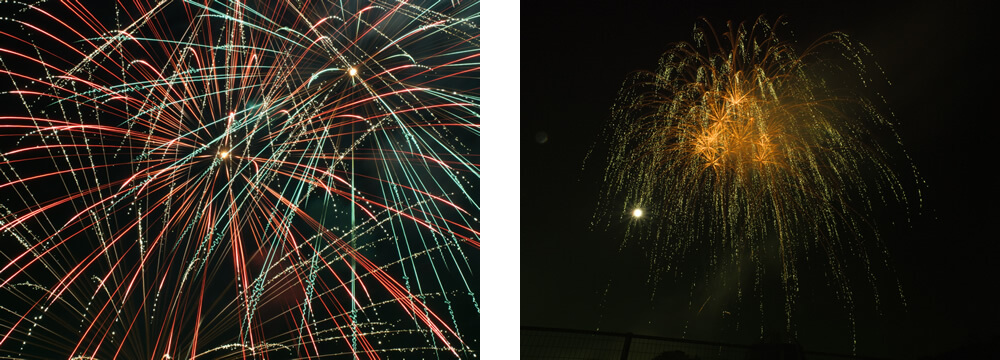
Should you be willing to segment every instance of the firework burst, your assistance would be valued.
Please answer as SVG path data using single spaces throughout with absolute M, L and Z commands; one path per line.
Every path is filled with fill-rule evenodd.
M 862 61 L 868 51 L 839 33 L 828 34 L 799 53 L 791 43 L 780 40 L 775 26 L 761 18 L 751 24 L 729 25 L 721 36 L 708 24 L 694 28 L 695 43 L 679 43 L 663 55 L 656 72 L 637 72 L 626 81 L 613 108 L 613 120 L 606 130 L 609 155 L 605 179 L 608 191 L 602 199 L 600 218 L 626 222 L 626 239 L 637 240 L 650 251 L 652 283 L 666 270 L 679 271 L 684 258 L 698 253 L 697 262 L 708 262 L 709 268 L 752 272 L 757 290 L 770 260 L 779 263 L 789 329 L 800 278 L 798 267 L 809 253 L 818 251 L 828 264 L 831 281 L 850 308 L 853 302 L 845 267 L 851 258 L 860 260 L 866 273 L 873 272 L 873 255 L 888 256 L 878 239 L 878 227 L 867 220 L 886 204 L 909 204 L 892 159 L 908 159 L 889 119 L 866 91 L 873 75 Z
M 0 224 L 5 264 L 0 271 L 0 353 L 21 358 L 308 358 L 337 355 L 376 360 L 389 354 L 475 356 L 478 327 L 479 42 L 477 2 L 423 5 L 393 0 L 328 2 L 136 1 L 96 10 L 75 2 L 2 5 L 17 17 L 4 18 L 0 62 L 6 108 L 0 119 L 0 188 L 4 194 Z

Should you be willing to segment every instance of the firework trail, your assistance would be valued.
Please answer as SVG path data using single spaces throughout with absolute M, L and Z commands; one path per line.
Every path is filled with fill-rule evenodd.
M 0 354 L 17 358 L 138 359 L 197 358 L 312 358 L 333 356 L 366 359 L 402 356 L 475 357 L 478 350 L 479 162 L 479 11 L 477 2 L 333 1 L 133 1 L 97 8 L 71 1 L 4 4 L 0 35 L 0 73 L 4 108 L 0 114 L 0 256 Z
M 609 155 L 605 179 L 607 190 L 597 216 L 610 225 L 625 221 L 626 241 L 638 241 L 650 251 L 652 283 L 664 270 L 681 272 L 686 260 L 719 271 L 727 269 L 753 274 L 754 289 L 759 291 L 768 262 L 777 262 L 785 297 L 785 316 L 789 330 L 800 279 L 798 268 L 809 254 L 819 253 L 829 268 L 829 279 L 848 308 L 854 307 L 845 265 L 855 259 L 864 265 L 862 271 L 874 283 L 875 254 L 887 259 L 877 227 L 868 220 L 885 205 L 910 203 L 894 168 L 894 158 L 909 161 L 890 120 L 864 92 L 874 76 L 862 60 L 869 52 L 838 32 L 826 35 L 801 52 L 777 37 L 776 26 L 759 17 L 753 24 L 729 24 L 721 36 L 708 24 L 694 27 L 695 43 L 679 43 L 663 55 L 656 72 L 638 72 L 627 79 L 613 108 L 612 120 L 606 130 Z

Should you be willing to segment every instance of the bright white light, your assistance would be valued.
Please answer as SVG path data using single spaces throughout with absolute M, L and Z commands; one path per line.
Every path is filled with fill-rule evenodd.
M 223 150 L 218 153 L 218 155 L 219 157 L 224 159 L 228 157 L 229 152 L 227 150 Z
M 643 213 L 642 209 L 637 209 L 639 208 L 635 209 L 634 210 L 632 213 L 633 216 L 637 218 L 641 217 L 643 214 Z
M 350 76 L 356 76 L 357 74 L 357 69 L 352 67 L 352 68 L 349 69 L 348 72 Z

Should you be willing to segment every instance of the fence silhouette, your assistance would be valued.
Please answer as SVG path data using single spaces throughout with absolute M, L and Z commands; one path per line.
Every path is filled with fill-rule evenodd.
M 875 359 L 846 355 L 805 351 L 799 346 L 787 344 L 744 345 L 609 332 L 522 326 L 520 336 L 521 360 L 721 360 L 776 359 L 840 360 L 853 359 Z

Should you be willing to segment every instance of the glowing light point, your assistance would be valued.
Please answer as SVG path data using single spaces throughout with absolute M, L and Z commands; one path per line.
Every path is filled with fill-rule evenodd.
M 356 76 L 357 74 L 357 69 L 353 67 L 351 67 L 350 69 L 349 67 L 348 74 L 351 76 Z
M 218 154 L 219 157 L 223 159 L 227 158 L 229 154 L 230 153 L 226 150 L 221 150 Z
M 636 208 L 638 209 L 634 209 L 632 213 L 633 217 L 638 218 L 642 217 L 643 213 L 643 211 L 644 210 Z

